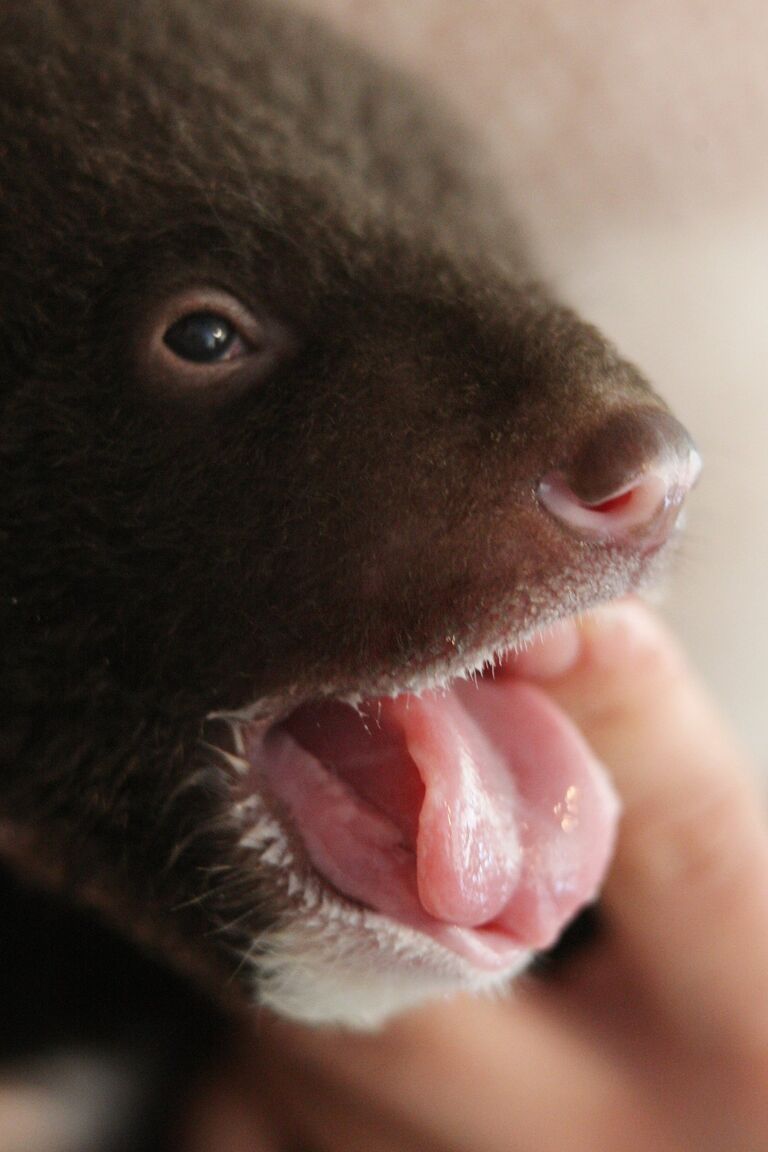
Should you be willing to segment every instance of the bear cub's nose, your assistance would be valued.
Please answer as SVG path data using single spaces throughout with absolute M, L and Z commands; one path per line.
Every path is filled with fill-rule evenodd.
M 538 496 L 545 508 L 566 527 L 584 538 L 599 541 L 628 541 L 647 546 L 661 544 L 673 530 L 685 497 L 697 480 L 701 467 L 700 457 L 686 429 L 670 414 L 662 409 L 640 407 L 613 412 L 581 445 L 572 461 L 562 469 L 548 473 L 539 483 Z

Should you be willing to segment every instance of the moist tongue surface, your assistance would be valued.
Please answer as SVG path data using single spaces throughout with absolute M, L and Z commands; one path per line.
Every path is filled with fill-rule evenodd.
M 419 817 L 417 843 L 417 877 L 419 897 L 426 912 L 440 920 L 469 928 L 491 922 L 506 907 L 518 883 L 522 862 L 518 825 L 518 798 L 515 780 L 494 742 L 492 730 L 486 731 L 466 705 L 458 690 L 440 696 L 428 694 L 414 702 L 409 696 L 393 701 L 390 706 L 403 731 L 409 753 L 426 790 Z
M 456 683 L 449 691 L 370 701 L 358 710 L 334 700 L 303 706 L 283 726 L 316 766 L 330 771 L 345 796 L 343 805 L 333 787 L 324 793 L 305 763 L 301 769 L 313 785 L 311 804 L 286 782 L 290 758 L 283 755 L 277 788 L 295 812 L 316 866 L 341 890 L 385 913 L 406 912 L 413 903 L 437 921 L 461 927 L 494 926 L 529 947 L 547 946 L 574 912 L 593 897 L 605 870 L 613 841 L 618 804 L 602 769 L 573 725 L 536 687 L 508 678 Z M 361 809 L 356 816 L 350 794 Z

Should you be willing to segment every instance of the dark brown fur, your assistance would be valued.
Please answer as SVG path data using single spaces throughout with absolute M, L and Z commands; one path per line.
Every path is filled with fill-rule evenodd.
M 430 666 L 459 637 L 456 659 L 503 632 L 511 638 L 622 589 L 642 575 L 643 562 L 630 550 L 583 545 L 546 518 L 531 496 L 537 477 L 571 456 L 617 398 L 657 404 L 643 380 L 603 340 L 537 285 L 507 211 L 466 142 L 407 85 L 299 17 L 248 0 L 23 0 L 6 0 L 0 13 L 0 615 L 2 691 L 0 803 L 7 856 L 83 902 L 98 904 L 125 930 L 228 992 L 242 951 L 277 913 L 228 823 L 229 779 L 200 745 L 208 714 L 264 697 L 276 706 L 324 692 L 381 691 Z M 168 392 L 143 361 L 141 334 L 170 292 L 198 282 L 214 283 L 288 324 L 296 348 L 267 380 L 222 396 L 181 397 Z

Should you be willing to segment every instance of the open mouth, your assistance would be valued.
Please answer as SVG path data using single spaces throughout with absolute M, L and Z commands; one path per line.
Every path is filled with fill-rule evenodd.
M 277 816 L 301 844 L 309 867 L 333 894 L 424 935 L 482 971 L 503 971 L 518 965 L 525 954 L 551 945 L 567 922 L 596 895 L 611 856 L 619 806 L 606 773 L 572 723 L 539 688 L 515 675 L 514 663 L 502 656 L 467 678 L 456 678 L 433 690 L 367 699 L 353 705 L 333 697 L 304 703 L 271 727 L 245 724 L 241 730 L 242 749 L 248 766 L 237 792 L 270 796 Z

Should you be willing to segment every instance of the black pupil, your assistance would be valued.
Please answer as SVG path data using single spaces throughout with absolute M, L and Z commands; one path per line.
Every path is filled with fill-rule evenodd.
M 223 358 L 236 338 L 236 331 L 227 320 L 214 313 L 202 311 L 184 316 L 173 324 L 164 335 L 164 342 L 176 355 L 185 360 L 203 364 L 215 362 Z

